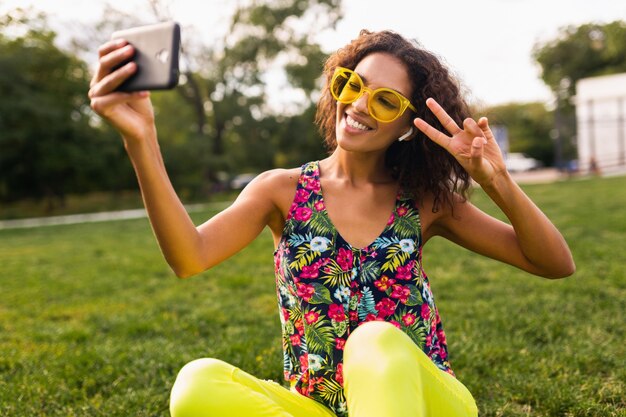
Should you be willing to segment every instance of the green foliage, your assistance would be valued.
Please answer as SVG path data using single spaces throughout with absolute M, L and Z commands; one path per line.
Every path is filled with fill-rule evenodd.
M 128 169 L 128 164 L 122 157 L 117 141 L 112 146 L 110 134 L 93 127 L 86 94 L 89 76 L 87 66 L 76 57 L 55 47 L 55 33 L 47 29 L 45 16 L 32 17 L 18 11 L 0 20 L 0 160 L 0 201 L 10 201 L 26 198 L 62 198 L 67 192 L 83 192 L 94 188 L 95 184 L 105 189 L 111 185 L 111 179 L 115 178 L 118 185 L 128 185 L 129 175 L 118 176 L 121 170 Z M 18 36 L 9 36 L 5 33 L 18 33 Z
M 217 171 L 223 170 L 226 164 L 220 164 L 220 159 L 212 157 L 210 143 L 203 137 L 197 134 L 195 115 L 192 107 L 188 105 L 180 95 L 169 92 L 155 92 L 151 94 L 156 117 L 156 125 L 159 136 L 159 142 L 164 161 L 170 178 L 179 195 L 185 200 L 203 199 L 206 195 L 215 190 L 214 184 L 207 176 L 207 166 Z
M 340 265 L 334 260 L 330 260 L 332 261 L 323 268 L 323 274 L 321 278 L 324 279 L 324 284 L 330 286 L 349 286 L 352 274 L 352 270 L 344 271 Z
M 580 78 L 626 72 L 626 22 L 618 20 L 607 24 L 590 23 L 577 26 L 568 26 L 561 29 L 559 35 L 553 40 L 535 45 L 533 55 L 542 68 L 542 78 L 550 88 L 554 91 L 556 96 L 562 96 L 566 99 L 575 95 L 575 84 Z
M 309 226 L 314 234 L 317 235 L 329 236 L 335 232 L 334 226 L 329 216 L 323 211 L 318 211 L 313 208 L 309 222 Z
M 576 93 L 576 82 L 583 78 L 602 75 L 626 72 L 626 21 L 617 20 L 607 24 L 591 23 L 575 26 L 568 26 L 561 29 L 559 35 L 554 39 L 544 43 L 537 43 L 533 49 L 533 57 L 540 64 L 542 71 L 541 77 L 554 93 L 556 99 L 555 120 L 555 132 L 558 138 L 558 148 L 555 157 L 560 164 L 562 158 L 568 159 L 575 156 L 576 125 L 575 118 L 575 104 L 572 99 Z
M 224 42 L 202 49 L 202 56 L 194 58 L 195 66 L 186 73 L 187 82 L 178 89 L 187 102 L 195 108 L 197 133 L 211 144 L 211 152 L 223 161 L 222 169 L 238 172 L 260 171 L 276 167 L 299 165 L 308 159 L 319 159 L 323 152 L 320 138 L 313 124 L 314 108 L 312 95 L 319 87 L 318 82 L 325 55 L 313 40 L 312 35 L 335 24 L 341 16 L 341 0 L 322 0 L 307 2 L 300 0 L 278 1 L 261 1 L 242 6 L 236 10 Z M 282 73 L 287 79 L 286 91 L 303 98 L 290 108 L 278 111 L 270 106 L 267 95 L 267 79 L 276 77 Z M 308 28 L 304 31 L 300 30 L 303 25 Z
M 290 268 L 295 268 L 293 269 L 299 270 L 303 268 L 303 266 L 310 264 L 318 255 L 319 257 L 319 252 L 311 250 L 310 243 L 299 247 L 294 260 L 290 265 Z
M 322 383 L 321 391 L 321 398 L 331 404 L 337 404 L 345 400 L 343 390 L 341 385 L 336 381 L 332 379 L 324 379 Z
M 419 220 L 418 216 L 413 216 L 409 215 L 403 216 L 396 215 L 393 222 L 390 226 L 394 232 L 399 238 L 403 238 L 410 237 L 415 235 L 415 228 L 418 223 L 419 225 Z
M 404 322 L 403 318 L 407 313 L 407 309 L 403 307 L 401 309 L 397 309 L 393 317 L 393 320 L 399 323 L 401 327 L 409 336 L 414 342 L 418 346 L 423 349 L 426 343 L 426 336 L 429 330 L 425 326 L 425 324 L 416 319 L 414 322 L 408 325 Z M 434 313 L 431 309 L 431 318 Z
M 147 220 L 138 220 L 0 231 L 0 415 L 19 417 L 167 416 L 169 391 L 179 369 L 187 362 L 202 357 L 215 357 L 232 363 L 261 378 L 282 380 L 283 355 L 273 273 L 271 233 L 265 232 L 248 248 L 212 270 L 188 280 L 177 280 L 163 261 Z M 623 363 L 626 301 L 626 258 L 623 248 L 623 232 L 626 228 L 626 194 L 615 191 L 626 188 L 626 177 L 526 186 L 526 191 L 562 231 L 573 252 L 578 267 L 575 276 L 557 281 L 543 280 L 469 252 L 442 239 L 431 239 L 424 249 L 424 267 L 429 276 L 447 336 L 452 367 L 477 400 L 481 417 L 623 416 L 626 411 L 626 372 Z M 491 213 L 499 212 L 480 190 L 472 195 L 475 204 Z M 192 216 L 197 224 L 215 213 L 206 211 Z M 299 319 L 303 315 L 296 307 L 289 312 Z
M 316 43 L 312 40 L 314 35 L 324 29 L 335 25 L 341 17 L 341 0 L 316 0 L 312 1 L 297 0 L 277 1 L 260 1 L 239 8 L 233 17 L 224 57 L 220 62 L 225 74 L 230 75 L 225 81 L 236 79 L 242 84 L 251 86 L 259 84 L 260 76 L 278 56 L 286 61 L 290 77 L 295 85 L 305 88 L 309 92 L 317 86 L 311 81 L 318 78 L 322 62 L 325 57 Z M 298 25 L 307 22 L 307 30 L 303 31 Z
M 380 277 L 381 267 L 379 263 L 375 261 L 367 261 L 362 264 L 360 275 L 360 279 L 362 283 L 370 283 L 379 277 Z
M 373 294 L 369 287 L 364 287 L 363 291 L 363 295 L 358 305 L 358 310 L 359 320 L 364 321 L 368 314 L 377 315 L 377 311 L 375 309 L 375 302 Z
M 320 320 L 314 324 L 305 327 L 305 335 L 307 343 L 309 349 L 309 353 L 325 353 L 328 355 L 332 355 L 332 349 L 334 342 L 334 334 L 332 326 L 329 326 L 328 322 L 324 320 Z
M 414 285 L 410 284 L 406 285 L 410 290 L 410 295 L 405 304 L 408 306 L 413 306 L 424 303 L 423 302 L 423 300 L 420 289 Z
M 324 155 L 323 145 L 313 123 L 315 109 L 313 99 L 325 55 L 313 40 L 312 35 L 335 24 L 341 16 L 341 0 L 292 1 L 262 1 L 240 6 L 223 41 L 209 45 L 193 44 L 200 37 L 184 36 L 184 75 L 176 92 L 156 93 L 152 95 L 162 152 L 172 181 L 184 200 L 200 199 L 224 186 L 224 177 L 229 173 L 258 172 L 276 167 L 297 166 L 308 160 L 318 159 Z M 77 54 L 92 52 L 110 36 L 112 30 L 147 23 L 108 7 L 101 23 L 80 33 L 70 34 L 73 53 L 56 46 L 56 34 L 48 27 L 45 15 L 36 15 L 34 11 L 17 9 L 0 19 L 0 200 L 6 201 L 27 198 L 63 199 L 64 195 L 92 191 L 136 188 L 136 181 L 117 134 L 90 112 L 87 94 L 89 79 L 88 66 Z M 286 81 L 285 91 L 292 90 L 298 99 L 291 108 L 277 111 L 268 104 L 266 81 L 276 74 L 282 74 Z M 149 3 L 160 18 L 167 18 L 160 12 L 166 9 L 159 0 Z
M 312 285 L 315 291 L 309 302 L 311 304 L 328 304 L 332 303 L 331 294 L 327 287 L 314 281 L 311 285 Z
M 381 270 L 383 272 L 396 270 L 399 266 L 405 263 L 409 256 L 409 253 L 403 251 L 400 244 L 398 243 L 392 245 L 388 250 L 386 258 L 386 262 L 382 265 Z
M 554 127 L 554 114 L 546 108 L 545 104 L 536 102 L 537 103 L 512 103 L 491 107 L 485 110 L 484 114 L 489 118 L 490 124 L 506 126 L 509 138 L 510 152 L 520 152 L 543 162 L 544 166 L 552 166 L 554 162 L 554 143 L 549 134 Z

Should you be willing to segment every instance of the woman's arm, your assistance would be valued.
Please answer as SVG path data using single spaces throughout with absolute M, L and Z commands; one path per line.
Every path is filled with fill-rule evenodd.
M 194 275 L 212 267 L 238 252 L 255 239 L 277 214 L 277 210 L 272 199 L 275 174 L 267 173 L 261 175 L 247 186 L 231 206 L 197 227 L 193 223 L 173 188 L 159 154 L 152 151 L 159 146 L 146 146 L 145 140 L 127 145 L 127 150 L 136 172 L 144 203 L 154 232 L 164 256 L 176 275 L 182 278 Z M 156 143 L 156 137 L 150 137 L 148 141 Z
M 455 201 L 453 210 L 438 219 L 433 231 L 471 250 L 518 267 L 534 274 L 550 278 L 557 278 L 571 275 L 575 270 L 575 265 L 569 249 L 561 234 L 545 215 L 528 197 L 512 179 L 506 169 L 501 153 L 485 118 L 481 118 L 478 123 L 471 119 L 465 119 L 462 130 L 434 100 L 430 99 L 426 103 L 452 136 L 445 135 L 420 119 L 415 119 L 415 125 L 431 139 L 451 153 L 500 208 L 510 221 L 511 226 L 482 212 L 468 202 Z
M 438 218 L 432 232 L 446 238 L 470 250 L 517 267 L 533 274 L 548 278 L 561 278 L 571 275 L 575 269 L 574 262 L 565 240 L 546 216 L 519 188 L 509 177 L 509 183 L 503 185 L 504 193 L 495 190 L 487 192 L 507 216 L 511 224 L 503 222 L 488 215 L 467 201 L 456 201 L 454 208 Z
M 136 64 L 130 63 L 116 70 L 112 69 L 132 55 L 132 47 L 122 41 L 110 41 L 99 49 L 99 65 L 91 83 L 89 94 L 92 108 L 119 131 L 137 176 L 145 206 L 153 229 L 161 249 L 168 263 L 179 277 L 186 277 L 203 271 L 232 255 L 252 241 L 277 213 L 271 198 L 272 175 L 266 175 L 250 184 L 232 206 L 196 228 L 177 195 L 167 174 L 159 148 L 151 103 L 147 92 L 131 93 L 114 92 L 115 88 L 136 71 Z

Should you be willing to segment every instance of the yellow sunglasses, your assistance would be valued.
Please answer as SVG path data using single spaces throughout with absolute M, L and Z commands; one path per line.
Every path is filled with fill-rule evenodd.
M 365 86 L 360 76 L 352 70 L 341 67 L 337 67 L 332 78 L 330 86 L 331 94 L 337 101 L 345 104 L 349 104 L 354 102 L 358 99 L 366 92 L 369 94 L 367 105 L 370 115 L 378 121 L 387 123 L 395 120 L 402 115 L 407 108 L 411 109 L 413 112 L 417 112 L 416 108 L 412 105 L 408 99 L 396 91 L 388 88 L 380 88 L 373 90 Z

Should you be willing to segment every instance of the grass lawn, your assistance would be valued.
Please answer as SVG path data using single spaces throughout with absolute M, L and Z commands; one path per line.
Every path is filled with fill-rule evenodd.
M 178 369 L 192 359 L 208 356 L 222 358 L 262 378 L 282 380 L 282 355 L 274 284 L 271 237 L 266 232 L 246 250 L 209 272 L 188 280 L 177 280 L 162 259 L 146 219 L 136 220 L 0 231 L 0 415 L 22 417 L 45 416 L 168 416 L 168 394 Z M 466 251 L 441 240 L 433 240 L 424 248 L 424 260 L 447 334 L 453 368 L 475 396 L 482 416 L 626 416 L 625 316 L 626 308 L 626 177 L 526 186 L 526 190 L 562 230 L 574 253 L 579 271 L 571 278 L 554 281 L 540 279 Z M 478 191 L 472 200 L 487 211 L 495 212 L 493 205 Z M 199 222 L 213 213 L 196 213 L 193 218 Z

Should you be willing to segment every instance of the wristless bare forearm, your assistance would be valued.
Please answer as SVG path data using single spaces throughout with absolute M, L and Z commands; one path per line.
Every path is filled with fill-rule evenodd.
M 499 207 L 508 218 L 515 231 L 520 248 L 528 261 L 538 268 L 547 276 L 562 276 L 572 274 L 574 266 L 570 251 L 562 235 L 548 218 L 530 199 L 506 171 L 499 175 L 489 184 L 482 188 Z
M 124 139 L 125 147 L 134 168 L 142 194 L 143 201 L 156 237 L 164 257 L 177 275 L 186 276 L 199 272 L 202 267 L 202 240 L 196 228 L 175 191 L 167 174 L 155 135 L 139 140 Z

